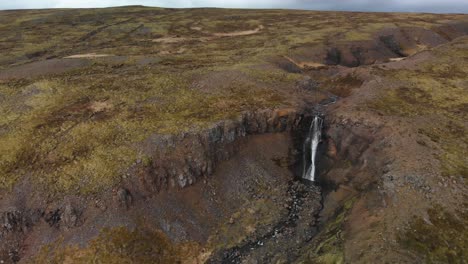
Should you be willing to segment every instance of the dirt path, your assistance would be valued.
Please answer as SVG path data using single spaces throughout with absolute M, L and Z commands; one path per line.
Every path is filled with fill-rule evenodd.
M 255 29 L 251 30 L 239 31 L 230 32 L 226 33 L 213 33 L 214 36 L 221 37 L 228 37 L 243 36 L 256 34 L 260 32 L 260 31 L 264 29 L 264 27 L 265 26 L 261 25 Z
M 224 33 L 221 32 L 215 33 L 206 32 L 202 31 L 204 34 L 211 35 L 207 37 L 183 37 L 173 36 L 163 37 L 151 40 L 153 41 L 151 42 L 159 43 L 168 44 L 184 42 L 189 41 L 197 41 L 204 42 L 214 40 L 220 38 L 227 37 L 231 37 L 246 36 L 256 34 L 262 31 L 265 27 L 261 25 L 256 28 L 251 30 L 239 31 L 230 32 Z M 203 30 L 199 27 L 198 26 L 196 30 L 200 31 Z
M 68 59 L 77 59 L 88 58 L 92 58 L 109 57 L 114 55 L 107 54 L 103 54 L 89 53 L 87 54 L 81 54 L 73 55 L 65 57 L 63 58 Z
M 309 68 L 317 68 L 325 66 L 324 64 L 310 61 L 311 62 L 298 62 L 287 56 L 284 56 L 285 60 L 286 59 L 295 65 L 302 69 Z

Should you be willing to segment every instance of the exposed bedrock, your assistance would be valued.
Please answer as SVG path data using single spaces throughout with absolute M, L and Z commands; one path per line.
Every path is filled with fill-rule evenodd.
M 324 189 L 324 209 L 321 214 L 322 216 L 322 221 L 326 221 L 331 217 L 335 216 L 337 210 L 341 210 L 345 203 L 351 199 L 362 196 L 368 192 L 374 192 L 379 182 L 380 177 L 389 160 L 385 154 L 386 140 L 380 133 L 380 127 L 369 126 L 359 122 L 343 120 L 329 116 L 325 123 L 323 142 L 320 148 L 320 152 L 318 164 L 319 180 L 321 185 Z
M 363 176 L 366 171 L 372 171 L 381 166 L 380 161 L 381 157 L 375 154 L 377 150 L 374 141 L 376 136 L 375 134 L 378 128 L 370 128 L 358 123 L 351 123 L 341 120 L 330 120 L 326 125 L 324 133 L 325 133 L 320 166 L 322 183 L 333 188 L 341 184 L 350 184 L 359 189 L 365 189 L 367 185 L 371 183 L 373 179 Z M 338 169 L 346 168 L 347 173 L 334 173 Z
M 151 160 L 141 166 L 135 166 L 133 172 L 138 175 L 137 184 L 133 182 L 129 186 L 140 186 L 144 192 L 153 193 L 170 188 L 182 188 L 192 185 L 202 177 L 211 175 L 218 162 L 228 159 L 239 150 L 239 141 L 250 135 L 292 131 L 298 129 L 305 115 L 304 111 L 293 109 L 282 109 L 278 110 L 266 110 L 250 113 L 246 113 L 236 120 L 222 121 L 199 133 L 188 133 L 176 136 L 168 136 L 156 135 L 148 139 L 144 144 L 145 153 Z

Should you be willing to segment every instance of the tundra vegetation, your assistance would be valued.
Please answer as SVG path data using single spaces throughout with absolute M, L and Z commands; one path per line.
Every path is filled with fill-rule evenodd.
M 455 36 L 449 25 L 458 22 L 468 23 L 467 15 L 392 13 L 356 13 L 272 10 L 168 9 L 133 6 L 102 9 L 0 11 L 0 22 L 0 152 L 0 190 L 6 194 L 27 180 L 53 200 L 69 195 L 94 197 L 117 186 L 138 161 L 152 162 L 142 149 L 142 144 L 153 135 L 177 135 L 202 131 L 220 121 L 237 119 L 243 112 L 294 107 L 315 97 L 330 93 L 345 99 L 350 98 L 370 79 L 350 71 L 351 66 L 364 66 L 367 74 L 386 86 L 375 92 L 372 98 L 355 107 L 353 111 L 414 124 L 409 129 L 417 132 L 420 145 L 429 148 L 440 165 L 439 173 L 448 179 L 461 177 L 465 183 L 468 173 L 467 113 L 468 109 L 468 38 Z M 109 263 L 174 263 L 195 257 L 200 246 L 195 243 L 175 243 L 159 231 L 148 228 L 115 227 L 103 230 L 84 247 L 61 246 L 59 241 L 43 247 L 34 260 L 44 263 L 104 262 Z M 459 210 L 435 205 L 407 221 L 408 227 L 397 234 L 397 242 L 417 258 L 430 263 L 463 263 L 468 245 L 466 204 Z M 345 263 L 346 223 L 355 201 L 355 197 L 346 200 L 298 260 L 304 263 Z M 236 230 L 260 221 L 241 210 L 234 215 L 239 218 L 237 225 L 221 225 L 221 233 L 228 237 L 228 246 L 232 248 L 247 237 Z M 249 203 L 268 221 L 281 213 L 268 214 L 276 207 L 266 199 Z M 393 59 L 387 53 L 406 60 L 426 55 L 420 64 L 397 66 L 379 66 Z M 219 236 L 211 236 L 209 245 L 211 252 L 226 246 Z M 417 40 L 412 44 L 387 37 L 395 32 L 407 39 L 413 34 Z M 368 58 L 365 54 L 381 47 L 384 43 L 387 54 Z M 312 85 L 306 75 L 319 82 Z

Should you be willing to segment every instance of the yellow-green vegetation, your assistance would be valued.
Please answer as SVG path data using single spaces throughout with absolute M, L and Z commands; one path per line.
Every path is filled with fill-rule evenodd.
M 273 201 L 272 197 L 276 197 L 285 192 L 286 186 L 271 188 L 271 183 L 260 180 L 255 182 L 255 187 L 256 193 L 269 198 L 253 199 L 249 196 L 236 197 L 240 199 L 239 204 L 241 204 L 240 209 L 232 214 L 228 222 L 220 223 L 215 234 L 211 235 L 208 242 L 208 247 L 211 251 L 215 252 L 220 249 L 227 248 L 231 248 L 238 245 L 255 232 L 259 232 L 259 228 L 265 227 L 274 223 L 288 212 L 281 204 Z
M 440 206 L 436 206 L 428 210 L 427 214 L 427 218 L 415 217 L 411 221 L 407 230 L 398 235 L 398 242 L 402 244 L 403 248 L 407 249 L 415 253 L 427 263 L 464 263 L 467 257 L 468 239 L 468 233 L 467 224 L 468 215 L 466 211 L 462 211 L 455 213 L 450 213 Z
M 352 94 L 352 90 L 361 86 L 363 82 L 363 81 L 358 78 L 358 77 L 351 74 L 345 76 L 325 81 L 322 85 L 322 89 L 325 89 L 335 95 L 343 98 L 351 95 Z
M 445 45 L 433 51 L 434 57 L 411 70 L 403 69 L 379 71 L 375 72 L 393 82 L 400 84 L 399 88 L 388 90 L 376 100 L 369 103 L 369 107 L 376 110 L 383 115 L 393 115 L 405 117 L 409 119 L 424 118 L 430 122 L 420 122 L 419 134 L 426 136 L 435 143 L 442 150 L 439 156 L 441 162 L 443 175 L 468 177 L 468 136 L 466 124 L 468 99 L 466 76 L 468 76 L 468 69 L 467 65 L 468 53 L 466 49 L 468 45 L 468 38 L 462 38 L 449 45 Z
M 198 21 L 196 25 L 200 28 L 201 31 L 204 31 L 220 33 L 226 33 L 242 31 L 249 30 L 253 30 L 259 27 L 261 23 L 258 19 L 242 20 L 237 20 L 236 14 L 230 19 L 228 18 L 224 20 L 220 21 L 213 21 L 209 19 L 205 19 Z
M 334 217 L 327 222 L 327 224 L 322 231 L 318 234 L 314 240 L 315 241 L 307 250 L 304 255 L 297 263 L 307 264 L 311 263 L 332 264 L 330 263 L 339 264 L 344 263 L 345 256 L 343 251 L 344 233 L 344 225 L 347 216 L 356 201 L 356 198 L 351 198 L 345 202 Z
M 163 233 L 156 231 L 141 229 L 130 230 L 124 227 L 118 227 L 110 229 L 104 229 L 100 232 L 99 236 L 89 242 L 85 248 L 81 248 L 77 246 L 63 246 L 60 240 L 54 243 L 43 247 L 37 256 L 30 262 L 35 263 L 136 263 L 180 263 L 182 259 L 192 259 L 194 256 L 188 257 L 197 251 L 191 252 L 197 245 L 186 244 L 174 245 Z
M 385 28 L 396 28 L 396 25 L 393 23 L 369 23 L 364 22 L 356 26 L 356 30 L 352 30 L 346 33 L 345 37 L 342 41 L 359 41 L 368 40 L 372 38 L 372 34 L 376 32 Z
M 211 236 L 208 243 L 208 247 L 214 251 L 225 248 L 231 248 L 238 245 L 258 229 L 259 226 L 265 226 L 272 223 L 276 220 L 279 219 L 282 213 L 286 213 L 286 210 L 282 210 L 277 207 L 279 206 L 269 199 L 261 199 L 245 203 L 240 210 L 232 215 L 231 219 L 232 223 L 222 223 L 218 229 L 216 234 Z
M 119 79 L 118 75 L 98 73 L 82 74 L 74 72 L 69 75 L 56 78 L 42 79 L 20 87 L 14 82 L 2 85 L 0 92 L 5 98 L 0 110 L 3 118 L 0 125 L 3 129 L 0 135 L 0 179 L 1 187 L 9 187 L 22 175 L 32 175 L 31 179 L 50 187 L 52 191 L 89 193 L 98 191 L 107 186 L 114 184 L 139 155 L 136 145 L 153 133 L 171 134 L 204 128 L 218 120 L 237 117 L 242 111 L 274 107 L 286 102 L 280 92 L 256 85 L 252 82 L 241 81 L 230 83 L 226 91 L 207 93 L 191 88 L 190 75 L 182 73 L 177 75 L 148 73 L 128 74 L 125 79 Z
M 178 57 L 189 57 L 194 55 L 193 59 L 197 61 L 193 66 L 201 66 L 206 58 L 211 63 L 231 64 L 240 61 L 256 61 L 266 55 L 286 54 L 291 47 L 302 44 L 322 44 L 341 34 L 340 40 L 346 41 L 370 39 L 375 32 L 383 28 L 399 26 L 415 26 L 429 28 L 451 21 L 463 19 L 463 15 L 398 14 L 382 13 L 377 14 L 367 13 L 353 13 L 271 10 L 234 10 L 212 9 L 173 10 L 156 8 L 129 7 L 123 8 L 68 10 L 16 11 L 2 12 L 0 27 L 2 35 L 0 69 L 11 63 L 22 63 L 40 57 L 69 55 L 92 52 L 119 55 L 141 55 L 173 53 L 180 48 L 185 48 L 183 54 L 174 54 Z M 264 25 L 263 30 L 254 35 L 206 40 L 215 33 L 229 33 L 256 29 Z M 186 40 L 174 43 L 155 43 L 151 40 L 163 37 L 178 37 Z
M 1 11 L 0 20 L 1 43 L 0 71 L 0 189 L 8 189 L 25 176 L 54 193 L 94 193 L 116 184 L 137 158 L 144 158 L 138 146 L 150 135 L 156 133 L 172 134 L 202 129 L 219 120 L 236 117 L 243 111 L 291 105 L 293 88 L 301 76 L 274 68 L 268 61 L 273 57 L 287 55 L 296 47 L 324 44 L 346 32 L 352 38 L 364 39 L 381 29 L 398 21 L 398 26 L 409 26 L 421 24 L 419 14 L 377 14 L 273 10 L 173 9 L 128 7 L 102 9 Z M 61 73 L 39 76 L 42 60 L 90 53 L 112 55 L 100 58 L 83 58 L 92 64 Z M 463 19 L 463 15 L 424 15 L 428 25 L 435 26 L 451 21 Z M 218 72 L 227 72 L 231 78 L 218 77 Z M 34 67 L 18 68 L 34 61 Z M 235 34 L 243 31 L 251 32 L 247 35 Z M 67 59 L 61 59 L 61 65 L 67 65 Z M 3 78 L 3 70 L 9 70 Z

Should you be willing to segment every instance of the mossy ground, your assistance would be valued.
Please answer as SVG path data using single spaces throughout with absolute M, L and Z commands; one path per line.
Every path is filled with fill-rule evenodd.
M 307 248 L 303 255 L 296 263 L 306 264 L 313 263 L 329 264 L 333 263 L 338 264 L 344 263 L 345 258 L 344 253 L 344 239 L 345 235 L 344 230 L 344 225 L 348 215 L 353 206 L 356 201 L 356 198 L 351 198 L 344 202 L 343 206 L 338 209 L 334 217 L 328 221 L 326 225 L 320 233 L 314 238 L 313 243 Z
M 436 206 L 433 208 L 429 209 L 427 218 L 415 217 L 410 222 L 408 227 L 405 231 L 398 234 L 398 241 L 404 248 L 417 253 L 427 263 L 464 263 L 467 257 L 468 239 L 468 235 L 467 222 L 468 216 L 466 212 L 460 211 L 453 213 L 448 212 L 441 206 Z
M 103 54 L 126 55 L 139 55 L 160 54 L 161 50 L 174 51 L 182 47 L 187 51 L 176 57 L 197 60 L 191 66 L 204 66 L 203 62 L 214 64 L 235 64 L 240 61 L 256 61 L 263 56 L 284 54 L 291 48 L 304 43 L 324 43 L 337 34 L 346 33 L 342 41 L 367 40 L 378 30 L 389 27 L 414 26 L 429 28 L 454 20 L 463 19 L 464 15 L 449 15 L 372 13 L 314 12 L 310 11 L 258 10 L 196 9 L 169 9 L 134 7 L 123 8 L 63 10 L 3 11 L 0 27 L 4 41 L 0 44 L 3 51 L 0 63 L 0 67 L 6 67 L 11 63 L 22 63 L 39 58 L 95 52 Z M 236 38 L 223 38 L 201 42 L 196 38 L 209 36 L 214 33 L 225 33 L 256 29 L 260 24 L 266 28 L 258 34 Z M 166 43 L 152 43 L 153 38 L 170 37 L 188 38 L 188 42 Z
M 79 192 L 84 193 L 95 192 L 114 183 L 140 155 L 135 145 L 153 133 L 170 134 L 197 130 L 203 128 L 219 120 L 237 117 L 242 111 L 276 107 L 287 104 L 284 93 L 264 86 L 260 87 L 251 82 L 241 80 L 236 83 L 231 83 L 226 91 L 206 93 L 190 87 L 190 74 L 138 73 L 128 73 L 125 79 L 121 80 L 118 75 L 109 73 L 105 75 L 99 72 L 99 67 L 95 66 L 93 73 L 87 74 L 74 73 L 66 76 L 35 80 L 23 87 L 17 87 L 14 82 L 1 85 L 1 93 L 8 96 L 0 108 L 3 118 L 1 125 L 4 131 L 0 134 L 1 146 L 1 173 L 0 182 L 3 188 L 11 186 L 19 176 L 31 173 L 32 179 L 51 187 L 54 192 Z M 264 76 L 275 78 L 275 72 Z
M 83 248 L 76 246 L 63 246 L 60 241 L 43 247 L 37 256 L 30 263 L 162 263 L 181 263 L 181 259 L 190 259 L 189 256 L 195 256 L 199 252 L 193 250 L 199 246 L 188 243 L 175 245 L 161 232 L 143 229 L 130 230 L 125 227 L 118 227 L 114 228 L 101 230 L 100 234 L 85 247 Z
M 61 58 L 72 55 L 93 53 L 115 55 L 107 58 L 87 59 L 92 65 L 63 73 L 38 76 L 32 71 L 22 73 L 29 78 L 0 79 L 0 188 L 8 189 L 25 176 L 54 193 L 95 193 L 117 183 L 130 165 L 142 155 L 136 145 L 152 133 L 164 133 L 171 134 L 200 129 L 219 120 L 236 117 L 241 111 L 287 106 L 291 103 L 291 90 L 301 75 L 267 67 L 256 67 L 266 64 L 269 58 L 288 54 L 296 47 L 325 44 L 331 37 L 347 32 L 346 40 L 364 39 L 383 27 L 396 22 L 401 26 L 423 26 L 429 28 L 464 16 L 405 14 L 379 14 L 270 10 L 261 11 L 255 10 L 196 9 L 192 10 L 136 7 L 121 8 L 64 10 L 2 11 L 0 18 L 0 31 L 3 40 L 0 44 L 0 69 L 10 69 L 14 66 L 52 58 Z M 217 83 L 199 88 L 198 79 L 218 71 L 242 72 L 241 78 L 223 83 L 223 90 L 216 90 Z M 212 37 L 219 33 L 227 33 L 258 29 L 264 27 L 255 34 L 231 37 Z M 162 38 L 177 38 L 174 42 L 152 41 Z
M 346 97 L 352 94 L 353 89 L 358 88 L 362 85 L 363 81 L 358 78 L 358 77 L 351 74 L 345 76 L 334 79 L 330 79 L 322 83 L 322 89 L 324 89 L 339 97 Z
M 440 169 L 435 176 L 456 179 L 462 191 L 468 175 L 468 161 L 467 112 L 468 98 L 466 77 L 468 73 L 467 56 L 468 38 L 462 37 L 449 44 L 443 45 L 430 51 L 429 56 L 417 65 L 388 69 L 379 69 L 372 72 L 381 77 L 384 84 L 392 84 L 393 88 L 384 90 L 373 100 L 368 102 L 366 106 L 385 117 L 391 116 L 407 122 L 405 126 L 411 129 L 416 137 L 419 144 L 433 149 Z M 405 229 L 397 234 L 397 240 L 402 249 L 410 252 L 410 259 L 428 263 L 464 263 L 467 248 L 466 209 L 467 203 L 460 201 L 455 205 L 451 204 L 435 205 L 424 214 L 415 215 L 409 222 Z M 448 190 L 443 190 L 441 196 L 443 200 L 451 196 Z
M 287 214 L 287 210 L 273 201 L 272 198 L 280 196 L 282 191 L 286 191 L 279 188 L 269 189 L 269 186 L 264 182 L 258 182 L 256 185 L 257 193 L 264 195 L 269 198 L 254 199 L 253 201 L 250 197 L 242 197 L 242 207 L 232 215 L 229 222 L 220 224 L 215 234 L 210 237 L 208 242 L 207 247 L 214 252 L 221 249 L 232 248 L 240 244 L 256 232 L 263 232 L 265 227 L 273 223 L 282 217 Z
M 438 156 L 442 169 L 442 173 L 447 176 L 468 178 L 468 152 L 468 137 L 466 120 L 467 116 L 468 97 L 466 77 L 468 73 L 467 61 L 468 55 L 466 48 L 468 40 L 465 36 L 454 43 L 444 46 L 432 51 L 435 57 L 421 64 L 415 69 L 400 69 L 375 72 L 391 82 L 400 84 L 398 88 L 385 91 L 377 100 L 369 103 L 370 108 L 376 110 L 382 115 L 400 116 L 409 119 L 416 119 L 422 117 L 434 122 L 423 122 L 417 130 L 420 135 L 426 137 L 440 149 Z

